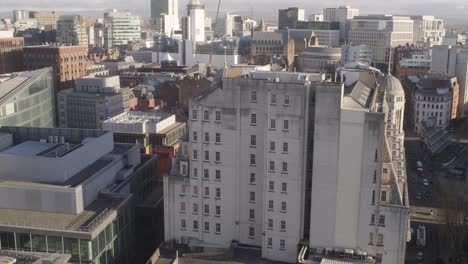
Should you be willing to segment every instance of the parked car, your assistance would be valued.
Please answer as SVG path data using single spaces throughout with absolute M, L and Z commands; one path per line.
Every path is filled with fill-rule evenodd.
M 429 181 L 427 179 L 423 179 L 423 185 L 425 186 L 429 186 Z
M 422 251 L 418 251 L 420 252 L 417 252 L 416 260 L 419 261 L 423 261 L 424 259 L 424 253 Z
M 422 200 L 422 194 L 420 192 L 416 193 L 416 196 L 415 196 L 417 200 Z
M 428 198 L 432 198 L 432 192 L 430 191 L 426 191 L 425 193 L 425 197 Z

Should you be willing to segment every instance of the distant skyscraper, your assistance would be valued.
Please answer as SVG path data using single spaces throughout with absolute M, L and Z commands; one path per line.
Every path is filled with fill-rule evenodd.
M 64 45 L 83 46 L 88 47 L 88 39 L 86 23 L 84 17 L 77 15 L 65 15 L 60 17 L 57 23 L 57 32 L 56 39 L 59 44 Z
M 305 13 L 304 9 L 296 8 L 298 7 L 290 7 L 292 8 L 284 9 L 280 9 L 278 12 L 278 27 L 280 30 L 283 29 L 294 28 L 295 22 L 300 21 L 304 21 L 305 19 Z
M 13 13 L 13 22 L 21 21 L 22 20 L 29 19 L 29 11 L 27 10 L 14 10 Z
M 445 34 L 444 28 L 444 24 L 442 19 L 437 19 L 432 16 L 425 16 L 418 15 L 414 16 L 410 16 L 414 23 L 413 28 L 413 33 L 414 43 L 423 42 L 421 43 L 428 42 L 434 45 L 439 45 L 442 43 L 442 39 Z
M 205 6 L 201 4 L 199 0 L 191 0 L 191 3 L 187 6 L 188 10 L 188 14 L 190 18 L 189 21 L 189 29 L 190 33 L 189 34 L 190 40 L 194 41 L 195 42 L 201 42 L 205 41 Z
M 178 0 L 151 0 L 151 16 L 153 25 L 155 30 L 159 32 L 167 35 L 171 35 L 174 31 L 180 29 L 179 23 L 178 8 Z
M 105 47 L 110 48 L 127 45 L 130 42 L 142 39 L 141 38 L 141 21 L 139 16 L 130 13 L 125 11 L 119 11 L 114 9 L 104 14 L 105 37 Z
M 327 21 L 338 22 L 340 23 L 340 42 L 344 42 L 346 38 L 345 32 L 346 34 L 347 20 L 359 15 L 359 9 L 355 9 L 350 7 L 351 6 L 341 6 L 337 8 L 325 8 L 323 12 L 323 20 Z
M 39 11 L 32 11 L 34 12 L 30 12 L 30 17 L 33 19 L 37 20 L 38 24 L 41 26 L 45 27 L 46 30 L 50 30 L 58 28 L 57 27 L 57 22 L 59 18 L 59 16 L 58 12 L 54 11 L 43 11 L 37 12 Z

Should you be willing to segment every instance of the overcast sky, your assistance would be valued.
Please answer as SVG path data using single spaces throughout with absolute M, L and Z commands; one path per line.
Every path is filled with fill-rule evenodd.
M 340 5 L 349 5 L 359 8 L 363 14 L 368 13 L 409 14 L 409 13 L 429 15 L 433 15 L 458 22 L 464 21 L 468 23 L 468 1 L 464 0 L 424 0 L 420 1 L 396 0 L 328 0 L 324 1 L 314 0 L 222 0 L 221 11 L 226 12 L 240 12 L 248 14 L 253 13 L 256 18 L 260 17 L 275 18 L 277 13 L 277 9 L 292 6 L 297 6 L 305 8 L 307 14 L 316 13 L 323 9 L 323 7 L 332 7 Z M 89 11 L 102 10 L 111 8 L 126 9 L 132 10 L 144 16 L 149 16 L 149 12 L 150 0 L 0 0 L 0 12 L 8 12 L 14 9 L 55 9 L 65 11 Z M 212 12 L 216 9 L 217 0 L 200 0 L 207 5 L 207 9 Z M 179 5 L 182 13 L 189 0 L 179 0 Z M 268 4 L 268 8 L 265 8 L 265 4 Z

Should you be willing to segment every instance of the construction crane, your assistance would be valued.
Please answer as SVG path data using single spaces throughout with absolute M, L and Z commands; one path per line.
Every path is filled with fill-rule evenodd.
M 218 3 L 216 17 L 214 25 L 214 27 L 213 31 L 214 33 L 217 27 L 219 16 L 220 7 L 221 3 L 221 0 L 218 0 Z M 212 68 L 212 58 L 214 50 L 214 46 L 215 44 L 214 40 L 212 40 L 211 53 L 210 51 L 209 63 L 208 65 L 211 70 Z

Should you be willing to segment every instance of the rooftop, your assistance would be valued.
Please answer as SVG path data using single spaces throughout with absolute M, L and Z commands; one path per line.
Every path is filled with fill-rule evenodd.
M 46 68 L 37 70 L 5 74 L 0 75 L 0 103 L 5 100 L 9 98 L 19 91 L 31 80 L 43 72 L 50 70 L 50 68 Z

